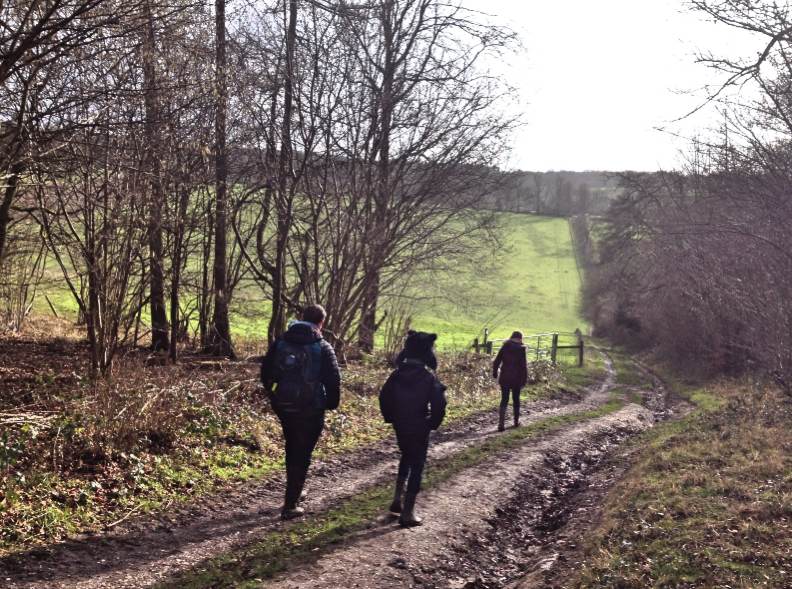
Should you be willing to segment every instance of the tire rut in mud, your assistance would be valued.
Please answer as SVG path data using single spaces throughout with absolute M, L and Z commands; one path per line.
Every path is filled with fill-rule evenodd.
M 424 587 L 446 587 L 463 589 L 501 589 L 514 586 L 515 579 L 522 579 L 528 571 L 536 571 L 541 583 L 530 587 L 547 587 L 545 573 L 555 569 L 559 561 L 566 558 L 565 552 L 577 549 L 577 538 L 561 537 L 559 533 L 574 518 L 578 517 L 593 506 L 584 506 L 584 496 L 593 489 L 592 481 L 602 475 L 616 448 L 636 431 L 630 428 L 617 428 L 593 439 L 578 453 L 563 457 L 547 455 L 537 469 L 527 475 L 514 486 L 511 497 L 495 510 L 495 515 L 488 520 L 489 527 L 484 534 L 468 538 L 454 545 L 448 556 L 440 560 L 438 568 L 429 574 L 425 570 L 418 577 Z M 612 484 L 614 477 L 605 477 L 607 485 Z
M 554 489 L 542 489 L 540 485 L 532 485 L 537 473 L 516 487 L 515 494 L 491 522 L 492 526 L 484 542 L 478 541 L 460 546 L 445 567 L 447 571 L 464 570 L 477 572 L 457 583 L 437 582 L 435 587 L 459 587 L 469 589 L 557 589 L 568 587 L 585 558 L 583 539 L 601 522 L 603 502 L 611 488 L 624 475 L 641 451 L 641 446 L 614 438 L 608 441 L 609 449 L 594 446 L 569 460 L 546 459 L 547 471 L 539 480 L 558 480 Z M 637 361 L 635 366 L 652 384 L 651 388 L 619 385 L 622 391 L 635 395 L 653 415 L 656 422 L 680 418 L 691 410 L 689 403 L 673 393 L 659 375 Z M 534 509 L 526 514 L 525 505 L 535 505 Z

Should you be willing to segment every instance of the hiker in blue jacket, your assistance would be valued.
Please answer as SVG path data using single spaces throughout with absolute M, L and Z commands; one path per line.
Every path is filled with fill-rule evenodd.
M 281 423 L 285 440 L 285 460 L 287 480 L 281 516 L 284 520 L 304 515 L 304 509 L 297 504 L 305 496 L 303 489 L 313 451 L 324 427 L 324 411 L 338 408 L 340 397 L 340 372 L 333 347 L 322 337 L 321 331 L 326 317 L 325 309 L 319 305 L 311 305 L 304 308 L 301 321 L 292 322 L 287 331 L 273 342 L 263 360 L 261 368 L 261 380 L 270 397 L 272 406 Z
M 432 349 L 437 335 L 409 330 L 404 349 L 398 356 L 398 365 L 386 381 L 379 395 L 380 408 L 385 421 L 393 425 L 401 455 L 399 463 L 394 498 L 390 508 L 391 512 L 400 514 L 399 523 L 404 527 L 420 526 L 422 521 L 414 512 L 416 498 L 419 492 L 428 449 L 430 432 L 437 429 L 443 421 L 446 406 L 445 387 L 430 368 L 436 367 L 436 360 Z

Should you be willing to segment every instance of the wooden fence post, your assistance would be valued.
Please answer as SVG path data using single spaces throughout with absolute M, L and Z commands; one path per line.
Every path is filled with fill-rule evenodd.
M 554 366 L 557 362 L 557 357 L 558 343 L 559 333 L 552 333 L 551 356 L 551 361 Z
M 576 329 L 575 333 L 577 336 L 579 349 L 578 366 L 581 367 L 584 365 L 584 342 L 583 338 L 582 333 L 580 329 Z
M 477 337 L 474 339 L 473 346 L 474 349 L 476 354 L 479 354 L 480 352 L 480 346 L 478 337 Z
M 487 353 L 490 355 L 492 355 L 493 351 L 493 342 L 491 341 L 487 341 L 486 344 Z

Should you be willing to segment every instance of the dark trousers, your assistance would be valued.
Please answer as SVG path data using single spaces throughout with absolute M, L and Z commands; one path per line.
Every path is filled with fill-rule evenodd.
M 514 410 L 514 415 L 519 415 L 520 407 L 520 396 L 521 388 L 511 387 L 505 385 L 501 385 L 501 391 L 502 393 L 500 406 L 502 409 L 508 407 L 510 392 L 512 397 Z
M 324 424 L 324 411 L 315 413 L 303 414 L 278 413 L 284 435 L 285 443 L 285 460 L 287 480 L 284 503 L 284 507 L 290 509 L 295 507 L 302 491 L 310 464 L 312 453 L 321 434 Z
M 398 470 L 398 480 L 407 480 L 406 493 L 416 494 L 420 491 L 422 474 L 426 460 L 429 442 L 430 429 L 420 430 L 395 428 L 397 440 L 401 455 Z

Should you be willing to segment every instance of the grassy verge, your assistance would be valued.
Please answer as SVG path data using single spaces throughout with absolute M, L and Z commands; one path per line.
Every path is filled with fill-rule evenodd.
M 587 349 L 584 366 L 580 367 L 576 365 L 567 365 L 562 368 L 566 384 L 575 389 L 581 389 L 595 384 L 604 380 L 607 374 L 606 361 L 606 357 L 604 353 L 596 350 L 592 351 L 592 346 Z
M 204 564 L 196 570 L 160 586 L 160 589 L 239 588 L 260 587 L 263 581 L 297 563 L 311 561 L 319 557 L 322 551 L 348 538 L 354 533 L 372 526 L 390 500 L 392 492 L 390 483 L 375 486 L 349 499 L 330 511 L 270 533 L 262 540 L 240 552 L 223 555 Z M 597 409 L 547 418 L 487 439 L 478 445 L 462 450 L 438 464 L 430 465 L 423 486 L 429 489 L 440 485 L 462 471 L 483 463 L 493 455 L 521 444 L 527 440 L 559 429 L 566 425 L 599 417 L 619 410 L 624 404 L 623 398 L 616 396 Z
M 666 423 L 643 435 L 641 457 L 607 497 L 603 521 L 590 539 L 587 560 L 579 578 L 570 586 L 628 588 L 664 587 L 792 587 L 792 432 L 788 426 L 792 418 L 792 399 L 773 389 L 730 382 L 703 388 L 683 385 L 680 390 L 697 408 L 683 420 Z

